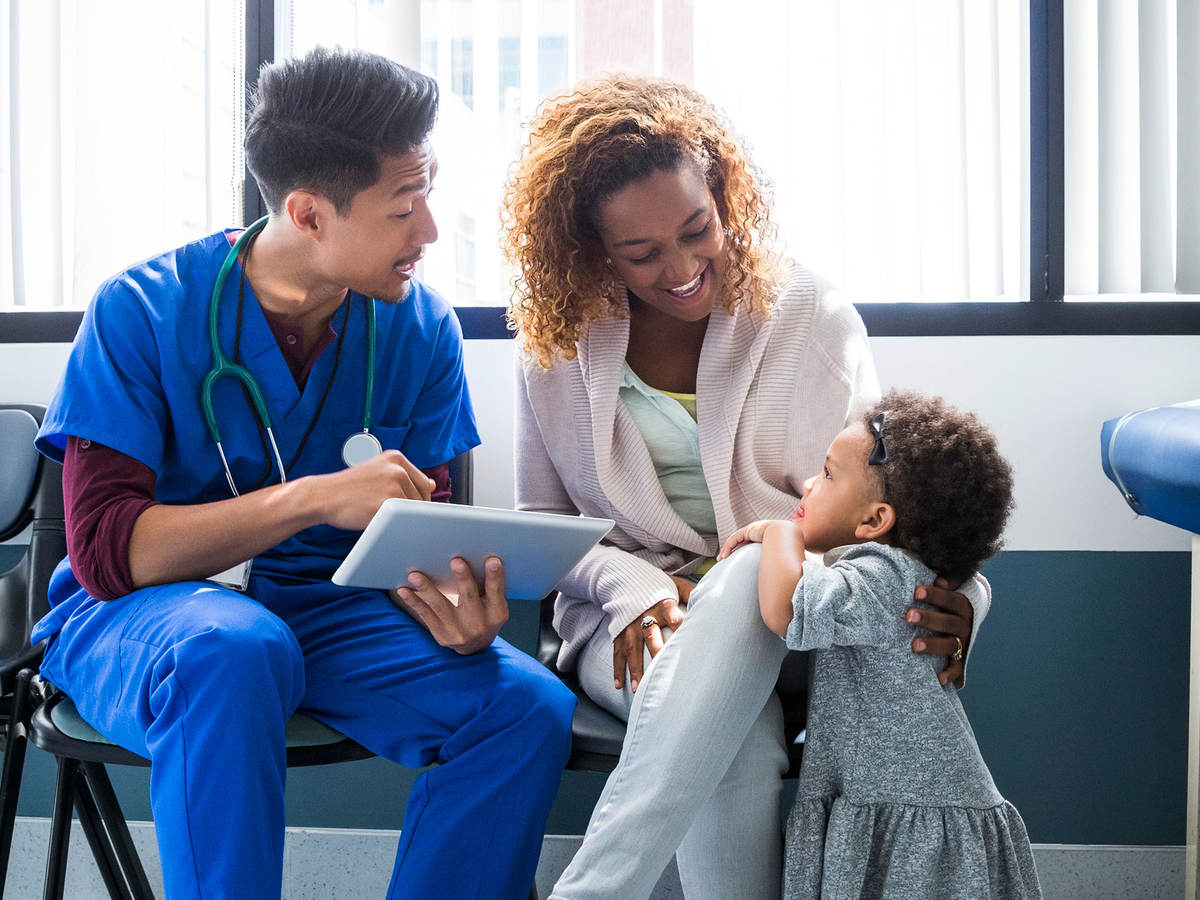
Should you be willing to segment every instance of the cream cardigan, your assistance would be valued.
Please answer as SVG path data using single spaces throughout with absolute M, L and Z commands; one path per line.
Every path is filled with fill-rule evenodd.
M 739 526 L 760 518 L 787 518 L 794 511 L 804 480 L 820 470 L 828 444 L 853 414 L 879 398 L 879 387 L 863 324 L 852 305 L 829 291 L 799 267 L 788 280 L 770 317 L 742 310 L 730 316 L 719 303 L 710 317 L 700 357 L 696 388 L 701 457 L 716 515 L 718 540 L 705 540 L 678 517 L 664 496 L 644 442 L 617 395 L 629 336 L 629 319 L 613 317 L 594 322 L 577 345 L 578 357 L 543 370 L 535 360 L 518 358 L 515 423 L 516 506 L 521 509 L 612 518 L 617 523 L 609 535 L 562 579 L 553 624 L 564 640 L 558 666 L 569 671 L 580 649 L 604 622 L 613 637 L 655 603 L 679 595 L 669 573 L 698 557 L 715 555 L 722 541 Z M 982 591 L 966 591 L 975 608 L 975 628 L 983 620 L 991 594 L 980 577 Z

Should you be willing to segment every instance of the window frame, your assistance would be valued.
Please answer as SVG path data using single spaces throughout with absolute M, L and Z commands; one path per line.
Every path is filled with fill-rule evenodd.
M 1014 301 L 908 302 L 882 301 L 855 304 L 871 337 L 1037 335 L 1200 335 L 1200 300 L 1064 300 L 1065 257 L 1063 0 L 1028 0 L 1030 121 L 1029 126 L 1029 194 L 1028 299 Z M 0 343 L 71 342 L 82 318 L 81 310 L 0 310 Z M 286 0 L 245 0 L 245 67 L 248 93 L 252 90 L 260 67 L 275 60 L 277 12 L 286 10 Z M 504 319 L 505 306 L 456 306 L 466 340 L 511 338 Z M 267 213 L 250 172 L 244 172 L 244 222 L 252 222 Z

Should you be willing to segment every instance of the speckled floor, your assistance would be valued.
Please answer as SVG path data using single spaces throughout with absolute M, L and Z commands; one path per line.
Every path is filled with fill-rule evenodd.
M 1184 894 L 1184 849 L 1180 847 L 1119 847 L 1036 845 L 1035 854 L 1046 900 L 1175 900 Z M 287 835 L 283 900 L 358 900 L 383 896 L 392 868 L 397 832 L 332 829 L 290 829 Z M 4 897 L 14 900 L 33 900 L 41 895 L 49 821 L 35 818 L 18 818 Z M 65 895 L 73 900 L 104 900 L 108 897 L 77 823 L 72 838 Z M 545 840 L 537 874 L 538 893 L 544 898 L 578 846 L 578 836 L 548 836 Z M 133 822 L 131 832 L 157 896 L 163 895 L 151 825 Z M 683 900 L 673 864 L 664 874 L 651 900 Z

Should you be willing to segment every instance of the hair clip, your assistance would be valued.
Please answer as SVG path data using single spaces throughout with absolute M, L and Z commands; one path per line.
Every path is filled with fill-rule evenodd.
M 875 466 L 888 462 L 891 457 L 884 439 L 883 433 L 885 413 L 881 412 L 871 418 L 868 423 L 868 429 L 874 440 L 874 445 L 868 460 L 868 465 Z

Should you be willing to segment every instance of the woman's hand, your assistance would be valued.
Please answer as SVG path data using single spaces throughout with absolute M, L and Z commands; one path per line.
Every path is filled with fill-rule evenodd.
M 643 646 L 649 649 L 652 659 L 665 643 L 661 632 L 664 627 L 676 629 L 684 622 L 684 614 L 677 600 L 668 597 L 649 608 L 617 636 L 613 643 L 613 668 L 615 688 L 619 690 L 624 686 L 625 672 L 629 674 L 631 690 L 635 693 L 643 674 Z
M 472 654 L 490 645 L 509 616 L 501 560 L 495 556 L 487 558 L 482 592 L 468 564 L 458 556 L 452 560 L 451 567 L 457 591 L 457 604 L 442 593 L 428 577 L 419 572 L 410 573 L 409 586 L 401 586 L 390 592 L 391 600 L 421 623 L 440 646 L 449 648 L 462 655 Z
M 679 594 L 679 603 L 682 607 L 686 607 L 690 599 L 690 595 L 695 586 L 694 582 L 685 577 L 674 575 L 669 576 L 675 584 Z M 652 650 L 652 657 L 656 654 L 657 650 Z
M 768 527 L 776 522 L 776 520 L 757 520 L 739 529 L 730 535 L 723 545 L 716 558 L 719 561 L 725 559 L 736 549 L 740 546 L 747 543 L 761 543 Z
M 965 658 L 973 626 L 974 609 L 964 595 L 955 590 L 959 583 L 952 583 L 944 577 L 938 577 L 932 585 L 918 586 L 914 592 L 914 599 L 934 607 L 936 609 L 909 608 L 906 614 L 906 622 L 924 627 L 936 634 L 926 637 L 918 636 L 911 642 L 914 653 L 948 657 L 947 666 L 937 678 L 942 685 L 953 683 L 961 688 L 965 667 Z

